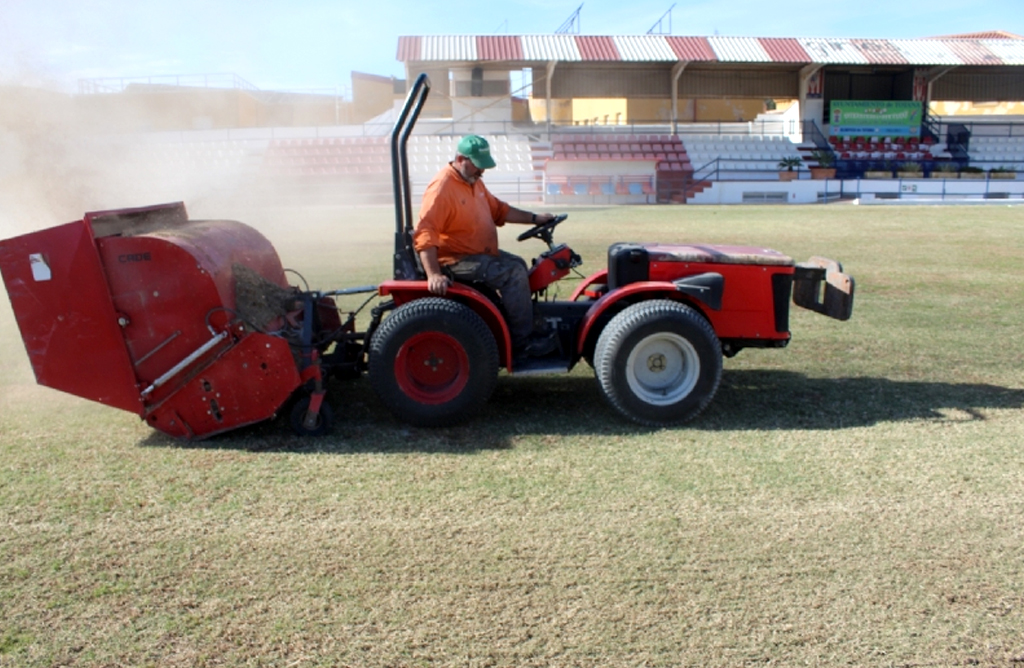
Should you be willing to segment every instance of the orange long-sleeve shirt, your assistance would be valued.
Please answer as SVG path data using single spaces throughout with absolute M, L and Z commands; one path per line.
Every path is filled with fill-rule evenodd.
M 454 263 L 464 256 L 478 254 L 498 255 L 497 226 L 503 226 L 510 206 L 493 196 L 479 178 L 473 185 L 466 182 L 452 164 L 448 164 L 431 181 L 425 192 L 413 238 L 416 252 L 432 247 L 438 248 L 438 259 L 441 266 Z

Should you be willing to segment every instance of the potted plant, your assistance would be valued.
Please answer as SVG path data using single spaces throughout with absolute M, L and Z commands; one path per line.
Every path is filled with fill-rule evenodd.
M 835 177 L 836 171 L 834 166 L 835 162 L 835 155 L 831 150 L 819 149 L 811 153 L 812 159 L 817 162 L 817 166 L 808 168 L 811 173 L 812 179 L 830 179 Z
M 972 166 L 968 166 L 961 169 L 960 176 L 961 179 L 986 179 L 986 174 L 982 168 Z
M 949 162 L 943 162 L 936 167 L 931 173 L 931 178 L 950 179 L 955 179 L 959 177 L 955 163 Z
M 1016 173 L 1015 169 L 1004 166 L 992 168 L 989 172 L 989 177 L 992 179 L 1009 179 L 1011 180 L 1016 178 Z
M 778 166 L 779 170 L 784 169 L 787 171 L 780 171 L 779 175 L 780 181 L 791 181 L 798 178 L 798 172 L 799 171 L 794 171 L 794 167 L 798 170 L 802 164 L 802 159 L 798 156 L 789 156 L 791 157 L 786 157 L 779 161 Z
M 900 165 L 897 174 L 899 178 L 922 178 L 923 174 L 923 169 L 921 163 L 911 162 L 905 162 Z

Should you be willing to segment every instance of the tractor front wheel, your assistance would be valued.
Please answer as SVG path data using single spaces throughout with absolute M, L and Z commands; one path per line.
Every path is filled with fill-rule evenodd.
M 448 426 L 468 419 L 484 405 L 492 393 L 497 382 L 498 352 L 494 336 L 480 317 L 467 306 L 448 299 L 424 298 L 402 305 L 384 320 L 371 339 L 369 355 L 369 375 L 371 384 L 382 401 L 397 418 L 418 426 Z
M 614 317 L 603 330 L 595 348 L 594 366 L 600 387 L 607 400 L 626 417 L 643 424 L 656 425 L 684 422 L 696 417 L 711 401 L 719 385 L 722 369 L 722 356 L 720 343 L 711 325 L 695 310 L 683 304 L 667 300 L 653 300 L 632 305 Z

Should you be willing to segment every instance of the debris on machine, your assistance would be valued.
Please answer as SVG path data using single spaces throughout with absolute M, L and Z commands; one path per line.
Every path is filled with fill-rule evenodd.
M 231 266 L 235 281 L 235 310 L 241 319 L 256 327 L 260 331 L 270 331 L 278 328 L 271 326 L 279 319 L 285 317 L 298 296 L 297 291 L 293 288 L 284 288 L 268 280 L 255 271 L 240 263 L 236 263 Z

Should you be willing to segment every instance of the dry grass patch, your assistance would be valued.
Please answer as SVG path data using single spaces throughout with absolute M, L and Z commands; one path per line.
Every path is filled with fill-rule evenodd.
M 575 210 L 560 232 L 596 270 L 609 243 L 627 238 L 762 243 L 803 258 L 817 253 L 842 259 L 859 282 L 854 321 L 842 324 L 807 314 L 793 315 L 794 342 L 783 351 L 746 351 L 726 363 L 721 391 L 708 412 L 686 427 L 652 431 L 621 421 L 604 405 L 586 365 L 565 376 L 503 378 L 482 417 L 460 428 L 420 431 L 395 422 L 377 402 L 364 379 L 330 388 L 339 428 L 325 440 L 299 440 L 272 423 L 196 444 L 179 443 L 149 430 L 132 416 L 35 387 L 6 302 L 0 315 L 0 666 L 299 666 L 920 665 L 1016 665 L 1024 662 L 1024 451 L 1024 368 L 1019 290 L 1024 239 L 1019 209 L 922 208 L 893 210 L 831 206 L 762 208 L 643 207 Z M 265 231 L 285 259 L 315 285 L 335 288 L 372 282 L 389 275 L 390 209 L 239 214 Z M 527 255 L 540 246 L 506 244 Z

